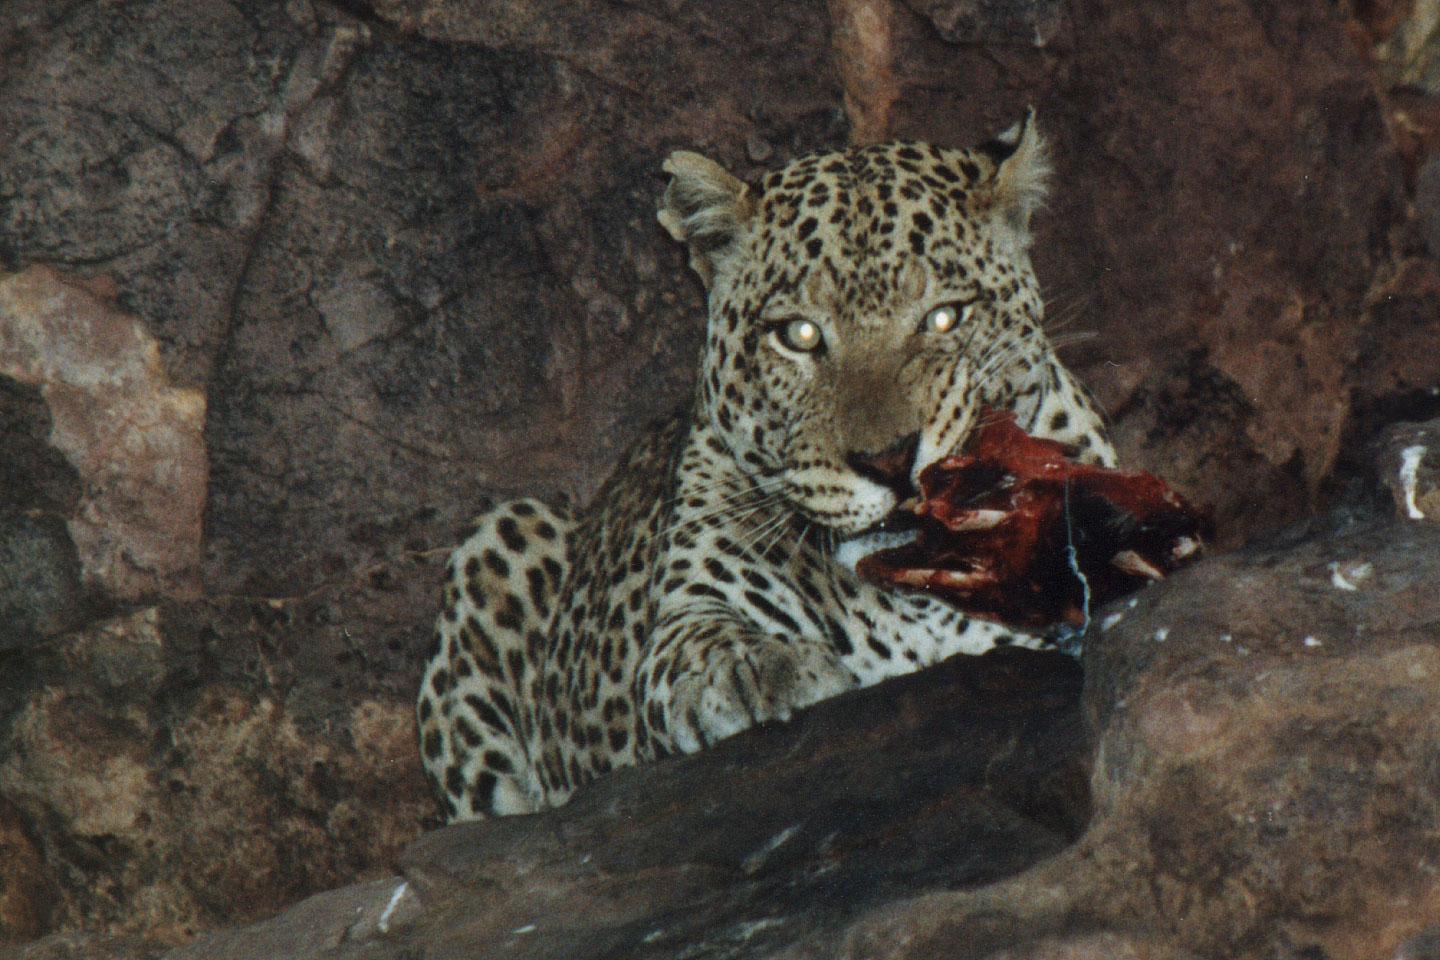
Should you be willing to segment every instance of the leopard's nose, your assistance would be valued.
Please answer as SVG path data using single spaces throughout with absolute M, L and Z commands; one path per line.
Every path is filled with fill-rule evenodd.
M 868 452 L 852 452 L 846 456 L 847 464 L 859 475 L 903 494 L 910 492 L 910 477 L 914 464 L 920 436 L 917 432 L 901 437 L 881 450 Z

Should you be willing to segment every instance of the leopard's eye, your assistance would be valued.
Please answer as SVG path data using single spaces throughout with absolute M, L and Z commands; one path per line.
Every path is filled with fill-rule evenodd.
M 973 304 L 945 304 L 934 308 L 927 313 L 923 322 L 924 331 L 936 333 L 949 333 L 969 318 L 973 310 Z
M 803 319 L 793 319 L 782 323 L 777 328 L 777 335 L 782 345 L 789 349 L 800 352 L 813 352 L 823 345 L 823 334 L 818 325 L 811 321 Z

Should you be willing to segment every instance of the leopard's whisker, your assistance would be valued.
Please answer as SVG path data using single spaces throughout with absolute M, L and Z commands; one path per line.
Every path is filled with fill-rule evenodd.
M 689 483 L 681 490 L 674 491 L 674 495 L 701 495 L 722 488 L 734 488 L 733 492 L 737 495 L 757 490 L 774 489 L 783 484 L 785 478 L 778 474 L 751 474 L 740 477 L 729 475 L 719 476 L 702 483 Z
M 982 363 L 974 376 L 975 381 L 971 387 L 972 392 L 981 394 L 994 378 L 1017 358 L 1036 349 L 1032 344 L 1024 341 L 1007 344 L 1002 348 L 992 349 L 991 355 L 984 357 Z
M 1093 290 L 1078 294 L 1069 293 L 1048 298 L 1046 315 L 1042 327 L 1053 342 L 1056 334 L 1078 320 L 1088 307 L 1094 303 L 1097 297 Z
M 1052 336 L 1050 340 L 1052 348 L 1058 351 L 1074 345 L 1094 339 L 1099 336 L 1099 332 L 1094 330 L 1075 330 L 1060 335 Z
M 706 509 L 680 522 L 678 528 L 710 525 L 714 520 L 732 517 L 744 512 L 763 509 L 783 501 L 778 492 L 781 480 L 777 476 L 772 487 L 767 489 L 759 483 L 735 490 L 707 505 Z M 690 490 L 685 496 L 699 496 Z M 713 484 L 711 490 L 721 485 Z M 677 500 L 682 495 L 677 493 Z
M 750 539 L 749 543 L 745 546 L 745 551 L 753 556 L 764 558 L 774 544 L 775 540 L 782 535 L 792 517 L 786 512 L 780 512 L 765 521 Z
M 980 401 L 984 401 L 984 392 L 994 378 L 1017 354 L 1013 352 L 1007 352 L 994 355 L 988 358 L 973 374 L 970 386 L 970 394 Z
M 705 503 L 705 509 L 696 516 L 709 517 L 718 516 L 760 503 L 772 502 L 777 497 L 772 493 L 751 490 L 739 492 Z M 693 518 L 683 521 L 687 523 L 693 522 Z
M 788 557 L 785 564 L 785 569 L 790 569 L 792 566 L 796 557 L 804 543 L 806 535 L 811 526 L 811 520 L 804 519 L 796 536 L 794 544 Z
M 752 493 L 745 496 L 738 496 L 719 501 L 710 508 L 684 520 L 677 524 L 676 529 L 687 529 L 691 527 L 706 527 L 713 526 L 715 521 L 732 518 L 745 517 L 764 511 L 783 501 L 782 497 L 774 493 Z
M 767 542 L 761 552 L 761 556 L 767 556 L 780 545 L 791 528 L 788 516 L 785 523 L 778 524 L 772 532 Z

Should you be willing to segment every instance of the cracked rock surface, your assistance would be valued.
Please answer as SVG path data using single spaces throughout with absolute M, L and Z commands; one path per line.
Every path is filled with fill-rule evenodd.
M 1385 633 L 1373 609 L 1430 609 L 1401 582 L 1424 583 L 1440 450 L 1440 294 L 1433 170 L 1440 147 L 1440 102 L 1431 82 L 1434 4 L 895 0 L 642 0 L 621 4 L 435 0 L 6 0 L 0 19 L 0 957 L 155 957 L 211 931 L 278 916 L 331 924 L 295 952 L 376 955 L 442 930 L 461 945 L 473 869 L 504 888 L 506 863 L 557 869 L 609 926 L 546 926 L 514 899 L 487 900 L 474 929 L 515 931 L 514 951 L 575 942 L 683 952 L 683 941 L 784 955 L 940 956 L 955 943 L 1001 956 L 1423 956 L 1435 918 L 1430 839 L 1411 816 L 1430 802 L 1404 778 L 1436 780 L 1423 750 L 1434 620 Z M 759 733 L 728 753 L 627 776 L 551 820 L 408 848 L 435 820 L 418 766 L 410 714 L 445 554 L 484 499 L 526 493 L 585 499 L 643 424 L 685 402 L 702 333 L 700 288 L 653 217 L 668 151 L 698 148 L 746 177 L 808 150 L 899 135 L 967 145 L 1007 126 L 1033 103 L 1054 149 L 1055 187 L 1033 250 L 1063 354 L 1109 412 L 1123 460 L 1214 506 L 1225 551 L 1342 503 L 1397 523 L 1316 553 L 1333 531 L 1212 558 L 1210 593 L 1153 592 L 1112 627 L 1086 663 L 1091 734 L 1067 739 L 1058 768 L 1096 772 L 1042 817 L 958 755 L 948 788 L 921 772 L 940 760 L 939 730 L 863 694 L 822 713 L 858 738 L 853 759 L 915 786 L 854 813 L 851 849 L 801 829 L 752 877 L 744 859 L 793 824 L 733 808 L 750 762 L 814 725 Z M 684 774 L 697 792 L 644 816 L 702 834 L 624 860 L 626 794 Z M 1257 603 L 1305 617 L 1267 577 L 1302 557 L 1321 623 L 1239 639 Z M 893 695 L 966 733 L 1015 715 L 974 716 L 942 692 L 979 682 L 959 667 Z M 846 810 L 820 764 L 771 770 L 823 822 Z M 719 892 L 690 926 L 660 913 L 692 884 Z M 754 904 L 790 882 L 807 896 L 778 924 Z M 401 868 L 420 902 L 378 926 Z M 644 875 L 647 903 L 626 902 L 602 881 Z M 1292 758 L 1278 744 L 1280 708 L 1294 709 Z M 615 855 L 600 878 L 573 864 L 600 849 Z M 1349 669 L 1366 706 L 1342 724 Z M 1242 749 L 1231 714 L 1271 738 Z M 926 860 L 962 838 L 985 855 Z M 966 804 L 913 809 L 929 788 Z M 1061 671 L 1033 702 L 1074 691 Z M 332 907 L 285 908 L 327 889 Z
M 1440 779 L 1440 592 L 1440 525 L 1335 514 L 1194 567 L 1105 610 L 1087 640 L 1082 698 L 1076 665 L 1058 655 L 1029 654 L 963 659 L 813 707 L 788 725 L 750 731 L 699 755 L 620 773 L 548 814 L 447 828 L 422 837 L 402 858 L 403 876 L 384 884 L 321 895 L 258 928 L 232 931 L 176 951 L 168 960 L 257 959 L 307 937 L 325 944 L 293 955 L 334 960 L 368 958 L 824 958 L 1421 956 L 1440 928 Z

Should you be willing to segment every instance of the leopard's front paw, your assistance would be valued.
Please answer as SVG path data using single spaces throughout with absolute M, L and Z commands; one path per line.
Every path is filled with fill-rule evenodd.
M 762 722 L 789 719 L 792 711 L 856 687 L 855 677 L 830 652 L 810 644 L 791 644 L 773 639 L 712 649 L 702 667 L 678 677 L 665 710 L 668 732 L 675 747 L 689 753 Z

